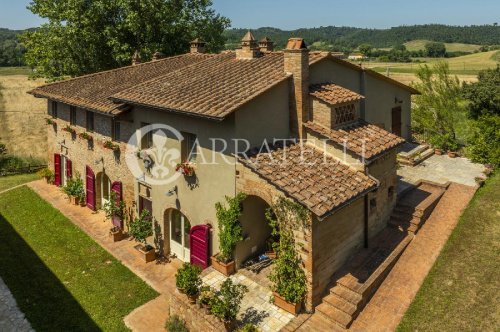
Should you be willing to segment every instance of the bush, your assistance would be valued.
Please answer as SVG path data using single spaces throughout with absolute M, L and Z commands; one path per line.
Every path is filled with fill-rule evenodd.
M 76 173 L 76 176 L 71 178 L 67 180 L 67 184 L 62 188 L 65 193 L 69 196 L 77 197 L 80 201 L 84 201 L 85 199 L 85 189 L 83 184 L 83 180 L 81 178 L 79 173 Z
M 177 271 L 176 276 L 176 287 L 182 290 L 189 296 L 194 296 L 198 294 L 200 290 L 200 287 L 202 283 L 200 276 L 201 272 L 201 268 L 195 265 L 188 263 L 184 263 L 182 267 Z
M 248 323 L 243 326 L 240 331 L 243 332 L 258 332 L 258 331 L 257 327 L 253 324 L 252 323 Z
M 179 317 L 175 315 L 174 315 L 170 317 L 169 317 L 165 325 L 166 330 L 170 332 L 187 332 L 189 331 L 185 324 L 185 322 Z
M 467 150 L 467 156 L 471 158 L 474 162 L 485 163 L 493 165 L 496 167 L 500 166 L 500 116 L 494 115 L 484 115 L 478 119 L 478 120 L 475 124 L 475 134 L 469 142 L 469 146 Z
M 215 292 L 211 287 L 207 286 L 204 286 L 200 288 L 200 294 L 197 300 L 197 303 L 201 305 L 211 305 L 212 302 L 215 296 Z
M 241 203 L 247 196 L 242 193 L 240 193 L 233 198 L 226 197 L 226 200 L 229 206 L 226 208 L 220 203 L 216 203 L 216 215 L 218 220 L 219 236 L 219 248 L 220 252 L 217 257 L 218 261 L 226 263 L 230 262 L 233 258 L 233 253 L 237 243 L 243 239 L 242 234 L 242 227 L 239 220 L 241 216 L 242 210 Z
M 215 296 L 211 304 L 211 311 L 213 315 L 222 320 L 226 322 L 234 321 L 235 320 L 240 309 L 242 298 L 243 300 L 244 295 L 248 290 L 246 286 L 238 284 L 233 284 L 231 278 L 227 278 L 222 284 L 220 290 L 216 292 Z
M 43 178 L 47 180 L 47 182 L 52 183 L 53 183 L 54 179 L 54 172 L 48 168 L 43 168 L 37 172 L 37 175 L 41 178 Z
M 128 229 L 129 229 L 128 233 L 138 242 L 143 243 L 146 248 L 151 247 L 147 243 L 146 238 L 152 235 L 152 218 L 150 217 L 150 213 L 147 209 L 143 209 L 140 215 L 128 222 Z

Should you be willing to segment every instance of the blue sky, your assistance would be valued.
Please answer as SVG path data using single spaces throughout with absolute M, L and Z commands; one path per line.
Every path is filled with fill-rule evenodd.
M 500 0 L 359 0 L 355 1 L 345 0 L 213 0 L 215 10 L 232 20 L 232 27 L 241 28 L 256 28 L 264 26 L 271 26 L 283 29 L 294 29 L 302 27 L 314 27 L 331 25 L 379 28 L 385 28 L 393 26 L 432 23 L 439 23 L 457 25 L 488 24 L 496 22 L 500 23 Z M 5 27 L 13 29 L 21 29 L 37 26 L 44 21 L 25 9 L 30 0 L 0 0 L 0 27 Z

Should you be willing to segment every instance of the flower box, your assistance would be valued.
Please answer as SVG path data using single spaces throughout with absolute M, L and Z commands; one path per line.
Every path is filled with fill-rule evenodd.
M 89 134 L 87 132 L 83 132 L 79 134 L 79 138 L 84 139 L 88 141 L 92 141 L 93 139 L 93 137 Z
M 104 148 L 109 149 L 115 151 L 119 151 L 120 149 L 119 145 L 114 143 L 111 141 L 105 141 L 103 145 Z
M 230 276 L 236 272 L 235 266 L 235 262 L 233 261 L 232 261 L 228 263 L 219 262 L 217 259 L 217 255 L 211 257 L 211 263 L 213 268 L 226 276 Z
M 113 227 L 112 229 L 111 227 L 109 234 L 110 236 L 113 240 L 113 242 L 117 242 L 120 241 L 125 238 L 125 235 L 122 230 L 118 227 Z
M 76 134 L 76 130 L 72 127 L 68 125 L 69 126 L 64 127 L 62 130 L 67 132 L 73 135 L 74 134 Z
M 145 262 L 147 263 L 155 260 L 156 258 L 155 249 L 151 246 L 145 246 L 141 244 L 139 244 L 133 247 L 140 252 L 143 256 Z
M 274 304 L 280 308 L 284 310 L 297 316 L 300 311 L 301 307 L 301 303 L 292 303 L 287 301 L 277 293 L 273 291 L 274 300 Z
M 178 172 L 182 174 L 187 177 L 193 176 L 195 171 L 195 166 L 193 163 L 186 161 L 187 162 L 179 163 L 177 164 L 175 168 L 176 172 Z
M 56 125 L 56 121 L 50 118 L 46 118 L 46 121 L 47 125 Z

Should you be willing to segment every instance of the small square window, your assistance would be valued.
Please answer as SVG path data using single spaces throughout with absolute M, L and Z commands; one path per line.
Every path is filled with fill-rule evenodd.
M 70 125 L 76 125 L 76 107 L 72 106 L 70 106 Z
M 197 154 L 197 136 L 194 134 L 183 132 L 182 131 L 183 140 L 181 144 L 181 156 L 182 162 L 186 161 L 193 162 L 196 160 Z
M 86 116 L 86 129 L 89 131 L 94 131 L 94 113 L 90 111 L 87 111 Z
M 143 133 L 143 135 L 141 141 L 141 149 L 148 149 L 153 147 L 153 131 L 151 130 L 147 131 L 149 132 Z M 141 123 L 141 128 L 145 127 L 149 125 L 149 123 Z

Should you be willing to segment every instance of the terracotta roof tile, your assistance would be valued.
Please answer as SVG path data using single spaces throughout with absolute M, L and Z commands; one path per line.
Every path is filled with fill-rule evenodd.
M 78 77 L 45 85 L 44 85 L 29 92 L 34 95 L 55 100 L 84 108 L 92 109 L 103 113 L 112 114 L 118 114 L 124 105 L 114 103 L 108 98 L 113 94 L 151 79 L 204 60 L 213 56 L 209 54 L 187 54 L 175 56 L 131 66 L 124 67 L 116 69 Z
M 309 90 L 311 95 L 331 105 L 352 102 L 360 100 L 364 98 L 363 96 L 353 91 L 335 84 L 331 83 L 322 83 L 320 84 L 315 84 L 310 86 Z
M 275 146 L 268 152 L 248 154 L 248 158 L 239 157 L 240 162 L 251 169 L 305 206 L 318 216 L 321 217 L 350 200 L 355 198 L 376 186 L 375 181 L 362 173 L 350 168 L 336 159 L 309 145 L 293 144 L 285 147 Z
M 253 59 L 237 60 L 234 52 L 225 52 L 199 63 L 173 72 L 114 94 L 111 98 L 121 102 L 143 105 L 158 108 L 189 113 L 217 119 L 222 119 L 250 100 L 289 77 L 284 71 L 283 57 L 281 53 L 267 53 L 260 57 Z
M 346 149 L 362 158 L 364 148 L 364 159 L 371 159 L 387 151 L 396 147 L 405 142 L 404 139 L 379 127 L 359 119 L 354 123 L 335 129 L 331 129 L 319 124 L 310 121 L 304 124 L 306 128 L 342 146 L 347 142 Z

